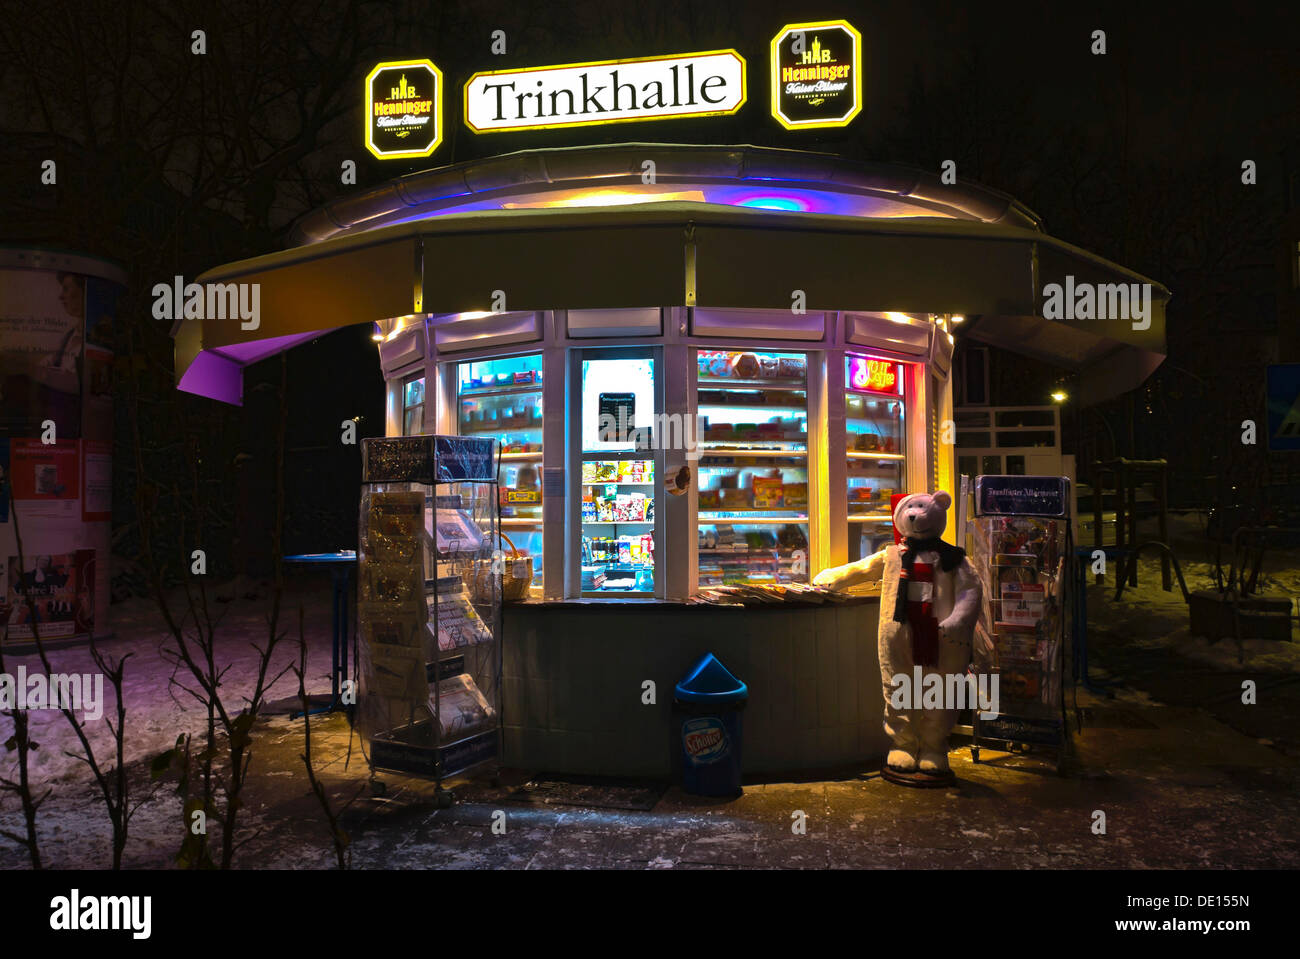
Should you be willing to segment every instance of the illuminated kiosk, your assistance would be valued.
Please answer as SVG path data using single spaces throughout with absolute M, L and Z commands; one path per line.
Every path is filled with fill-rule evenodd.
M 889 496 L 955 485 L 955 448 L 941 441 L 953 409 L 949 381 L 954 331 L 1077 371 L 1076 399 L 1090 404 L 1135 387 L 1163 360 L 1165 288 L 1154 283 L 1149 325 L 1137 330 L 1129 320 L 1053 321 L 1042 317 L 1041 292 L 1050 283 L 1148 283 L 1147 279 L 1045 234 L 1035 215 L 1004 194 L 906 169 L 798 151 L 741 146 L 619 145 L 526 151 L 412 174 L 325 206 L 299 222 L 293 249 L 218 267 L 198 281 L 261 283 L 262 321 L 256 332 L 223 321 L 186 321 L 175 329 L 179 389 L 239 404 L 243 366 L 347 324 L 376 323 L 387 390 L 387 433 L 490 434 L 503 442 L 502 529 L 533 566 L 527 598 L 505 608 L 503 708 L 507 765 L 576 773 L 666 776 L 670 762 L 671 686 L 703 652 L 713 652 L 750 686 L 745 768 L 773 772 L 864 760 L 885 752 L 876 646 L 877 599 L 869 594 L 845 605 L 714 606 L 691 602 L 704 586 L 730 583 L 808 582 L 818 570 L 867 554 L 890 539 Z M 685 495 L 664 495 L 683 464 L 694 473 Z M 651 160 L 655 183 L 641 182 Z

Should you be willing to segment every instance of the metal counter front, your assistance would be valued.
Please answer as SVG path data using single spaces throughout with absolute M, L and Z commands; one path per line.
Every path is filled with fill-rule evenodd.
M 747 775 L 832 767 L 881 757 L 887 752 L 877 646 L 878 597 L 863 597 L 836 604 L 728 607 L 635 599 L 508 603 L 503 614 L 504 660 L 502 695 L 505 764 L 513 767 L 572 774 L 669 778 L 672 766 L 671 722 L 674 686 L 703 654 L 710 651 L 749 686 L 750 696 L 744 715 L 744 768 Z M 646 682 L 653 683 L 654 703 L 646 703 Z

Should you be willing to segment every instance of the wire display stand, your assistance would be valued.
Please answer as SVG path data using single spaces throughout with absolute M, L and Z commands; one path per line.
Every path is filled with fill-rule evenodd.
M 501 757 L 501 567 L 499 550 L 498 445 L 492 438 L 445 436 L 364 438 L 358 557 L 358 605 L 361 669 L 358 726 L 368 749 L 371 789 L 377 795 L 387 790 L 378 770 L 433 780 L 438 806 L 450 806 L 455 794 L 444 788 L 445 780 L 491 769 L 495 777 Z
M 1070 755 L 1070 729 L 1065 715 L 1064 660 L 1069 608 L 1067 592 L 1074 585 L 1069 570 L 1074 559 L 1070 531 L 1070 485 L 1067 477 L 983 476 L 976 477 L 976 513 L 969 526 L 973 563 L 983 585 L 983 606 L 977 626 L 977 647 L 992 651 L 988 661 L 977 663 L 977 670 L 998 679 L 998 714 L 985 719 L 977 709 L 972 715 L 971 760 L 979 763 L 981 746 L 1013 753 L 1044 749 L 1053 754 L 1057 772 L 1063 772 Z

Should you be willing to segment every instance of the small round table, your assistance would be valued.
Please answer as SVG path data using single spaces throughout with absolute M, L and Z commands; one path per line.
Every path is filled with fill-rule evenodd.
M 330 553 L 300 554 L 283 557 L 286 563 L 329 566 L 332 574 L 333 592 L 333 618 L 331 692 L 327 703 L 324 696 L 308 696 L 312 707 L 306 712 L 311 715 L 335 711 L 343 707 L 341 700 L 342 684 L 347 678 L 348 595 L 351 569 L 357 563 L 357 555 L 353 550 Z M 290 713 L 292 719 L 304 714 L 301 708 Z

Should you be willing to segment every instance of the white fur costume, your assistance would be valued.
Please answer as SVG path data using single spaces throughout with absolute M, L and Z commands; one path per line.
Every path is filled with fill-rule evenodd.
M 900 581 L 903 545 L 891 544 L 881 551 L 854 563 L 823 571 L 815 577 L 814 584 L 841 589 L 862 582 L 882 580 L 878 638 L 878 647 L 885 702 L 885 730 L 895 745 L 885 761 L 897 770 L 939 773 L 948 771 L 948 736 L 956 720 L 956 710 L 932 709 L 896 709 L 891 701 L 895 689 L 892 678 L 900 673 L 913 678 L 913 631 L 910 625 L 893 619 Z M 947 573 L 940 568 L 938 552 L 917 552 L 916 562 L 933 565 L 933 613 L 939 624 L 938 668 L 922 667 L 922 677 L 938 672 L 941 676 L 964 674 L 971 657 L 971 640 L 980 607 L 981 587 L 974 568 L 966 557 Z M 894 524 L 902 536 L 923 539 L 940 536 L 946 524 L 946 511 L 951 503 L 951 495 L 941 491 L 931 494 L 913 494 L 900 500 L 894 512 Z M 920 689 L 913 689 L 915 701 L 919 701 Z

